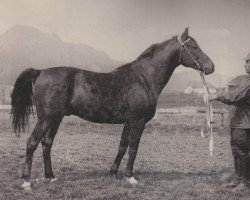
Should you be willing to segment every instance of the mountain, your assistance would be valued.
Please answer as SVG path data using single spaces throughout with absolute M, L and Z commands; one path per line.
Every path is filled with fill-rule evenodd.
M 62 41 L 57 35 L 42 32 L 32 27 L 26 26 L 14 26 L 8 30 L 2 35 L 0 35 L 0 83 L 5 84 L 13 84 L 15 80 L 20 73 L 23 70 L 31 67 L 41 69 L 58 66 L 72 66 L 93 71 L 106 72 L 113 70 L 114 68 L 123 64 L 121 62 L 113 60 L 104 52 L 95 49 L 87 45 L 81 44 L 75 44 Z
M 187 85 L 191 82 L 201 82 L 201 78 L 199 74 L 196 70 L 190 69 L 189 70 L 180 72 L 173 73 L 173 74 L 165 88 L 164 87 L 163 93 L 183 92 Z M 225 87 L 227 83 L 232 77 L 225 76 L 220 74 L 212 73 L 214 74 L 207 75 L 206 74 L 205 79 L 208 85 L 215 86 L 213 87 L 220 88 Z
M 13 85 L 17 77 L 23 70 L 31 67 L 41 69 L 57 66 L 72 66 L 93 71 L 108 72 L 125 63 L 113 60 L 104 52 L 95 49 L 87 45 L 81 44 L 75 44 L 62 41 L 57 35 L 45 33 L 35 28 L 27 26 L 14 26 L 1 35 L 0 36 L 0 84 L 6 84 Z M 163 92 L 182 92 L 190 81 L 201 81 L 200 77 L 197 71 L 189 69 L 188 71 L 174 73 Z M 205 77 L 208 82 L 216 87 L 225 86 L 225 84 L 230 78 L 215 73 Z

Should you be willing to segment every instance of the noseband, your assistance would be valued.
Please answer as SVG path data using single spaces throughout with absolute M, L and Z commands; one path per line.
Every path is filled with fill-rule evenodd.
M 177 40 L 181 46 L 181 48 L 179 56 L 179 61 L 180 63 L 183 49 L 183 46 L 186 51 L 187 51 L 191 58 L 194 62 L 198 68 L 197 71 L 204 73 L 205 72 L 205 68 L 201 67 L 197 61 L 196 59 L 195 61 L 195 59 L 188 49 L 186 45 L 186 43 L 190 41 L 190 38 L 189 38 L 185 41 L 183 42 L 181 38 L 178 36 L 177 35 Z

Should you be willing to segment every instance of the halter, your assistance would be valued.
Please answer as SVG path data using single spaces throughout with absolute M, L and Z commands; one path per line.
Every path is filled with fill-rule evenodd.
M 197 71 L 204 73 L 205 71 L 205 69 L 199 65 L 199 64 L 195 58 L 193 56 L 188 49 L 186 45 L 186 43 L 190 41 L 190 38 L 189 38 L 185 41 L 183 42 L 180 36 L 177 36 L 177 40 L 181 46 L 180 54 L 179 55 L 179 61 L 180 63 L 181 59 L 183 48 L 184 47 L 186 51 L 187 51 L 191 58 L 194 62 L 198 68 Z
M 198 70 L 197 70 L 200 74 L 202 82 L 205 92 L 204 96 L 204 100 L 206 112 L 206 118 L 207 132 L 210 132 L 209 145 L 209 151 L 211 156 L 213 156 L 213 149 L 214 145 L 213 134 L 213 129 L 212 125 L 213 121 L 213 111 L 212 104 L 209 102 L 208 97 L 209 91 L 204 75 L 205 69 L 201 67 L 197 61 L 192 55 L 188 49 L 185 44 L 191 39 L 189 38 L 183 42 L 179 35 L 177 38 L 177 40 L 181 46 L 181 50 L 179 56 L 179 62 L 181 61 L 181 57 L 183 48 L 184 47 L 186 51 L 187 51 L 191 58 L 194 62 L 198 68 Z M 201 134 L 204 138 L 203 132 L 203 128 L 201 131 Z

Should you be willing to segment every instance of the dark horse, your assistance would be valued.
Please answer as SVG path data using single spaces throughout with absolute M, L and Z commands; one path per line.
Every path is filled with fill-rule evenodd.
M 50 153 L 53 141 L 59 126 L 64 116 L 75 115 L 89 121 L 97 123 L 120 124 L 124 124 L 124 128 L 122 133 L 118 152 L 110 171 L 112 175 L 116 175 L 122 159 L 129 145 L 129 157 L 125 173 L 125 177 L 132 183 L 138 183 L 133 177 L 133 167 L 142 133 L 147 122 L 152 119 L 155 113 L 158 98 L 165 85 L 166 85 L 176 67 L 181 64 L 186 67 L 190 67 L 208 74 L 213 73 L 214 69 L 213 63 L 209 57 L 203 53 L 194 39 L 188 35 L 188 28 L 186 28 L 183 33 L 159 44 L 154 44 L 146 50 L 134 61 L 117 68 L 109 73 L 98 73 L 70 67 L 58 67 L 41 70 L 33 69 L 28 69 L 22 72 L 16 81 L 12 95 L 12 113 L 14 129 L 16 133 L 25 130 L 25 125 L 27 125 L 29 116 L 32 112 L 32 105 L 35 104 L 37 115 L 37 123 L 31 135 L 27 141 L 26 157 L 22 177 L 25 182 L 23 186 L 30 186 L 30 178 L 33 155 L 40 142 L 42 143 L 45 171 L 45 178 L 53 179 L 55 178 L 52 170 Z

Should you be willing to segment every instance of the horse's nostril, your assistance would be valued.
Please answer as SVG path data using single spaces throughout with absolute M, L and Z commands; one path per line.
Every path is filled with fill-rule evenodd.
M 213 73 L 215 68 L 213 63 L 209 64 L 211 65 L 204 66 L 204 72 L 206 75 L 211 74 Z
M 214 68 L 205 68 L 204 72 L 206 75 L 211 74 L 214 72 Z

